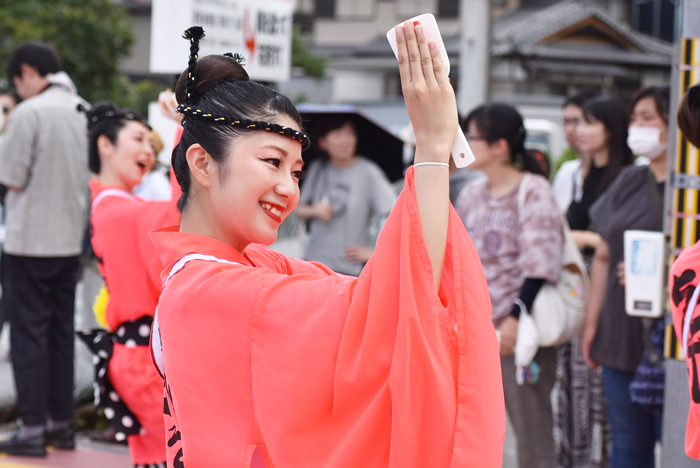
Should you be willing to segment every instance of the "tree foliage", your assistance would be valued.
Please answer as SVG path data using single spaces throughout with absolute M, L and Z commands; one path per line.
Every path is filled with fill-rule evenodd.
M 124 102 L 123 96 L 129 93 L 129 81 L 125 81 L 118 68 L 120 61 L 129 55 L 134 39 L 131 30 L 131 21 L 126 11 L 111 0 L 0 0 L 0 76 L 6 76 L 6 63 L 11 52 L 20 42 L 28 40 L 40 40 L 54 45 L 61 56 L 65 70 L 72 78 L 82 96 L 89 101 L 108 99 Z
M 292 36 L 292 66 L 296 67 L 300 67 L 304 69 L 307 75 L 318 78 L 323 78 L 327 57 L 319 56 L 314 55 L 310 49 L 307 42 L 308 38 L 304 36 L 299 27 L 295 27 Z

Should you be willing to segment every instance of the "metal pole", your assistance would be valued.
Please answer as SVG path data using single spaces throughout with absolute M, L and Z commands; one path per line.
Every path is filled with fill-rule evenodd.
M 461 114 L 465 114 L 475 107 L 483 103 L 487 100 L 489 92 L 490 70 L 491 20 L 491 5 L 489 0 L 461 0 L 460 7 L 460 19 L 461 29 L 457 102 Z

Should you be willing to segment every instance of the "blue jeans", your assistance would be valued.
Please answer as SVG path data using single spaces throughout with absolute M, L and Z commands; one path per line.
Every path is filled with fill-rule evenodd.
M 606 367 L 603 367 L 603 380 L 608 418 L 611 426 L 613 448 L 609 468 L 655 468 L 654 450 L 656 442 L 661 436 L 661 417 L 647 412 L 639 405 L 630 401 L 629 386 L 634 376 L 634 372 L 625 372 Z

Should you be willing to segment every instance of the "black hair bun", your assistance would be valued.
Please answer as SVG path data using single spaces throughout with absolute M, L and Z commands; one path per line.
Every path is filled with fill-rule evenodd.
M 92 106 L 86 113 L 88 120 L 88 129 L 90 129 L 102 120 L 106 118 L 112 118 L 118 115 L 122 112 L 118 105 L 108 101 L 99 101 Z
M 133 120 L 141 123 L 150 128 L 150 126 L 144 118 L 139 114 L 129 109 L 123 109 L 113 102 L 105 101 L 99 101 L 93 105 L 90 109 L 81 109 L 86 113 L 88 120 L 88 130 L 90 130 L 96 125 L 110 119 L 118 119 Z

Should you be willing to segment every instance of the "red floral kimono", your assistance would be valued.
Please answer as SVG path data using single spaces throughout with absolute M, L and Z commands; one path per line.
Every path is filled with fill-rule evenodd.
M 168 466 L 192 468 L 249 467 L 257 455 L 267 468 L 322 468 L 501 467 L 505 429 L 505 414 L 498 344 L 492 323 L 489 295 L 479 258 L 457 214 L 451 209 L 445 261 L 440 292 L 435 292 L 431 267 L 421 230 L 410 168 L 404 190 L 379 237 L 375 253 L 358 279 L 338 274 L 319 264 L 292 259 L 258 245 L 250 245 L 243 256 L 229 245 L 207 237 L 178 232 L 177 227 L 158 230 L 151 235 L 165 267 L 164 284 L 152 336 L 153 358 L 165 379 Z

